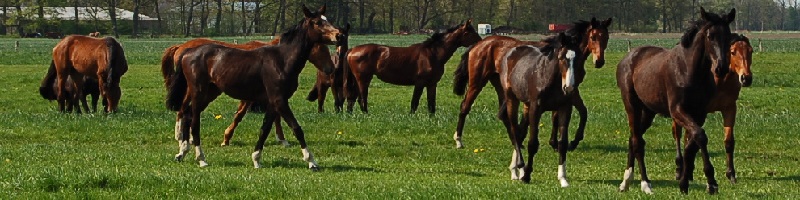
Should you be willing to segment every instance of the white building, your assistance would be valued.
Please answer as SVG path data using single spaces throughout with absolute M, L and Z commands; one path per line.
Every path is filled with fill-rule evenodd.
M 478 24 L 478 33 L 482 35 L 488 34 L 492 34 L 492 29 L 490 24 Z

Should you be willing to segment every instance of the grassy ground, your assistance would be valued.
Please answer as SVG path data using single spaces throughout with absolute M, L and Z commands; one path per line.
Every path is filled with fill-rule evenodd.
M 316 113 L 316 104 L 303 100 L 314 80 L 314 69 L 308 66 L 301 76 L 301 86 L 290 103 L 306 133 L 306 138 L 322 169 L 319 173 L 308 170 L 295 139 L 288 135 L 292 148 L 282 148 L 271 138 L 262 160 L 266 168 L 254 170 L 249 156 L 256 140 L 261 117 L 254 113 L 245 118 L 231 146 L 219 147 L 223 131 L 230 122 L 237 100 L 222 96 L 203 113 L 202 137 L 209 167 L 200 169 L 195 161 L 173 162 L 177 147 L 173 137 L 174 113 L 166 110 L 163 103 L 165 93 L 157 63 L 164 48 L 183 39 L 154 39 L 122 40 L 131 68 L 122 80 L 123 96 L 118 114 L 61 114 L 56 111 L 56 103 L 43 100 L 36 92 L 49 60 L 51 48 L 57 41 L 36 39 L 0 39 L 0 155 L 0 199 L 83 198 L 100 199 L 185 198 L 354 199 L 509 199 L 640 199 L 644 198 L 667 199 L 683 198 L 674 179 L 673 149 L 669 119 L 658 118 L 646 135 L 648 171 L 656 194 L 651 196 L 638 191 L 638 184 L 633 185 L 628 193 L 616 192 L 625 166 L 628 131 L 627 124 L 613 73 L 626 48 L 627 40 L 612 38 L 605 68 L 587 68 L 588 76 L 581 89 L 590 113 L 586 138 L 579 148 L 569 154 L 568 165 L 570 188 L 560 189 L 556 177 L 557 155 L 543 144 L 537 157 L 531 185 L 509 180 L 510 145 L 501 123 L 495 117 L 497 100 L 487 87 L 468 117 L 464 139 L 466 149 L 456 149 L 452 139 L 461 98 L 452 94 L 452 72 L 461 57 L 455 56 L 446 64 L 447 72 L 439 85 L 437 114 L 430 118 L 423 108 L 418 114 L 408 114 L 412 88 L 391 85 L 378 81 L 371 84 L 370 114 Z M 769 39 L 763 44 L 770 51 L 755 53 L 753 62 L 754 82 L 752 87 L 743 89 L 739 104 L 736 158 L 739 182 L 733 185 L 726 180 L 720 114 L 710 115 L 706 126 L 710 139 L 709 147 L 720 184 L 720 196 L 709 196 L 704 193 L 705 178 L 698 169 L 688 197 L 731 199 L 795 199 L 799 197 L 800 175 L 800 140 L 796 139 L 800 85 L 793 69 L 800 59 L 795 49 L 800 39 Z M 354 36 L 351 46 L 371 42 L 395 45 L 406 45 L 423 40 L 426 36 Z M 671 45 L 676 39 L 632 39 L 634 44 Z M 228 41 L 245 41 L 253 38 L 221 38 Z M 578 118 L 574 115 L 571 132 L 575 129 Z M 548 133 L 551 127 L 544 124 L 542 132 Z M 14 41 L 20 41 L 19 50 L 14 50 Z M 327 102 L 326 109 L 332 111 L 332 102 Z M 547 134 L 542 134 L 541 141 L 545 144 Z

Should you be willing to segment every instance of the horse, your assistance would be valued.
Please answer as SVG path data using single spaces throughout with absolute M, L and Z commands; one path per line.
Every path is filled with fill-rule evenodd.
M 436 87 L 444 72 L 444 65 L 458 47 L 466 47 L 472 45 L 481 40 L 481 38 L 471 24 L 472 20 L 470 19 L 464 23 L 451 28 L 442 33 L 435 33 L 426 41 L 406 47 L 394 47 L 375 44 L 366 44 L 353 47 L 347 55 L 347 61 L 358 87 L 358 99 L 361 109 L 364 113 L 368 113 L 368 87 L 374 75 L 384 82 L 397 85 L 414 85 L 414 90 L 411 103 L 411 114 L 416 111 L 424 87 L 427 92 L 428 110 L 430 114 L 435 114 L 436 98 Z
M 56 94 L 59 105 L 59 110 L 63 112 L 67 96 L 64 91 L 67 86 L 66 81 L 68 76 L 71 76 L 77 88 L 84 88 L 84 76 L 97 80 L 100 93 L 107 105 L 104 111 L 108 113 L 116 112 L 118 108 L 118 104 L 121 98 L 120 79 L 128 70 L 128 66 L 122 46 L 118 41 L 111 37 L 99 38 L 95 38 L 79 35 L 71 35 L 61 40 L 53 49 L 53 58 L 50 66 L 56 69 L 56 80 L 58 91 Z M 77 98 L 83 95 L 81 90 L 75 90 L 77 93 L 71 101 L 78 102 Z
M 526 183 L 530 182 L 533 162 L 533 158 L 538 151 L 539 145 L 538 137 L 540 116 L 546 111 L 556 111 L 560 113 L 557 126 L 552 129 L 558 129 L 561 134 L 561 138 L 558 150 L 559 156 L 558 177 L 561 187 L 569 187 L 566 175 L 567 132 L 573 104 L 570 100 L 576 86 L 575 73 L 575 66 L 583 65 L 580 60 L 581 52 L 579 45 L 580 40 L 561 33 L 557 35 L 545 38 L 543 46 L 524 45 L 511 48 L 500 58 L 501 62 L 499 76 L 504 96 L 499 116 L 504 125 L 508 127 L 507 131 L 514 148 L 510 168 L 512 180 L 520 180 Z M 526 166 L 521 151 L 524 134 L 520 126 L 531 126 L 528 144 L 528 162 Z M 517 120 L 519 103 L 523 102 L 528 109 L 527 116 L 523 118 L 530 121 L 524 125 L 520 125 Z
M 167 48 L 162 56 L 162 75 L 164 78 L 165 87 L 168 88 L 171 83 L 173 75 L 175 71 L 175 60 L 178 60 L 181 54 L 188 49 L 196 48 L 202 45 L 211 43 L 239 49 L 250 50 L 261 47 L 276 45 L 280 42 L 280 38 L 276 38 L 270 41 L 266 42 L 256 40 L 241 44 L 236 44 L 204 38 L 198 38 Z M 232 123 L 226 129 L 223 135 L 223 141 L 220 146 L 228 146 L 232 138 L 236 128 L 241 121 L 248 110 L 257 111 L 261 111 L 263 106 L 257 105 L 253 106 L 253 102 L 240 101 Z M 330 58 L 330 53 L 326 45 L 322 44 L 315 44 L 308 60 L 319 69 L 323 69 L 334 65 Z M 285 139 L 280 122 L 278 117 L 274 122 L 276 130 L 276 137 L 279 143 L 285 146 L 291 145 Z M 175 128 L 175 139 L 180 141 L 180 125 L 181 113 L 178 113 Z
M 300 144 L 303 160 L 307 162 L 310 169 L 317 170 L 318 166 L 306 143 L 303 131 L 288 104 L 288 100 L 298 87 L 298 77 L 306 62 L 315 43 L 334 43 L 339 32 L 324 16 L 326 6 L 322 6 L 314 13 L 303 4 L 302 9 L 304 17 L 297 25 L 281 35 L 280 45 L 266 46 L 250 50 L 232 48 L 217 44 L 207 44 L 183 52 L 178 60 L 175 73 L 167 94 L 166 102 L 168 109 L 182 113 L 179 148 L 179 153 L 174 156 L 177 161 L 182 161 L 189 149 L 189 133 L 191 129 L 192 144 L 195 148 L 195 160 L 199 162 L 200 168 L 208 165 L 200 145 L 200 113 L 218 96 L 223 93 L 235 99 L 261 103 L 266 107 L 260 136 L 251 155 L 254 167 L 261 168 L 260 159 L 264 143 L 276 117 L 281 117 L 288 123 Z M 329 66 L 323 70 L 331 74 L 333 68 Z
M 632 177 L 635 158 L 640 167 L 641 189 L 644 193 L 653 194 L 644 161 L 645 152 L 643 135 L 651 125 L 656 114 L 670 116 L 678 126 L 686 128 L 687 145 L 684 151 L 679 189 L 684 194 L 688 193 L 689 182 L 692 178 L 695 158 L 699 149 L 704 165 L 703 171 L 707 179 L 707 193 L 716 194 L 719 187 L 714 176 L 714 170 L 707 151 L 708 138 L 702 126 L 705 122 L 708 106 L 716 93 L 715 78 L 722 78 L 728 73 L 730 60 L 729 56 L 731 36 L 729 25 L 735 18 L 735 9 L 724 15 L 708 13 L 701 6 L 700 11 L 701 18 L 693 22 L 680 39 L 680 43 L 671 49 L 652 46 L 644 46 L 635 48 L 625 55 L 618 65 L 616 76 L 627 116 L 631 135 L 628 142 L 629 145 L 627 163 L 622 182 L 619 187 L 619 191 L 627 191 Z
M 336 54 L 330 57 L 336 67 L 335 68 L 333 74 L 327 75 L 323 72 L 319 70 L 317 71 L 316 82 L 307 96 L 307 100 L 312 102 L 316 100 L 318 104 L 317 109 L 320 113 L 324 112 L 324 103 L 328 89 L 331 89 L 334 100 L 334 104 L 336 112 L 342 112 L 345 97 L 343 90 L 343 80 L 345 64 L 344 59 L 349 48 L 348 45 L 348 40 L 350 25 L 348 22 L 344 28 L 340 29 L 340 38 L 337 39 L 336 48 Z
M 473 104 L 479 94 L 488 82 L 494 86 L 500 105 L 503 97 L 499 77 L 500 58 L 505 54 L 508 49 L 518 46 L 525 45 L 541 46 L 541 41 L 522 41 L 511 37 L 494 35 L 485 38 L 462 54 L 462 59 L 454 74 L 454 93 L 458 95 L 465 95 L 460 107 L 460 112 L 456 130 L 453 137 L 457 148 L 463 148 L 462 135 L 465 122 Z M 581 38 L 580 46 L 582 51 L 582 56 L 578 58 L 583 63 L 591 53 L 596 68 L 600 68 L 605 64 L 604 52 L 608 42 L 608 28 L 611 24 L 612 18 L 602 21 L 592 17 L 591 21 L 580 21 L 573 23 L 573 27 L 563 32 Z M 575 139 L 571 143 L 570 150 L 574 150 L 582 139 L 587 116 L 587 110 L 580 96 L 580 92 L 576 91 L 571 100 L 578 111 L 581 118 Z M 579 65 L 575 72 L 577 85 L 581 84 L 585 76 L 585 69 Z M 556 148 L 554 139 L 556 133 L 553 129 L 550 145 Z M 553 112 L 553 123 L 556 124 L 557 112 Z M 523 120 L 523 124 L 528 122 Z
M 97 112 L 97 102 L 100 93 L 96 80 L 84 76 L 83 96 L 78 97 L 78 98 L 83 106 L 83 110 L 87 112 L 93 111 Z M 57 94 L 58 90 L 56 82 L 56 72 L 55 67 L 51 65 L 40 86 L 39 92 L 42 97 L 47 100 L 57 100 Z M 66 82 L 65 92 L 67 96 L 77 95 L 76 93 L 77 87 L 71 77 L 68 76 Z M 73 102 L 71 98 L 66 98 L 63 103 L 67 106 L 66 111 L 71 113 L 74 108 L 77 113 L 81 112 L 79 102 Z M 87 94 L 92 96 L 92 110 L 89 109 L 86 98 Z M 103 104 L 106 105 L 105 101 Z
M 94 37 L 99 38 L 100 36 L 100 32 L 92 32 L 88 34 L 90 37 Z
M 725 136 L 724 140 L 727 166 L 726 176 L 731 183 L 736 183 L 736 173 L 734 167 L 734 150 L 735 146 L 734 133 L 734 128 L 737 110 L 736 102 L 742 87 L 749 87 L 752 83 L 752 73 L 750 69 L 752 61 L 752 55 L 753 49 L 747 37 L 733 33 L 730 54 L 730 71 L 722 78 L 715 77 L 715 83 L 717 91 L 716 95 L 712 98 L 707 108 L 708 113 L 721 112 L 723 119 L 724 132 Z M 682 129 L 677 123 L 673 121 L 673 136 L 676 142 L 676 179 L 680 180 L 681 176 L 683 155 L 681 153 L 681 145 L 680 141 Z

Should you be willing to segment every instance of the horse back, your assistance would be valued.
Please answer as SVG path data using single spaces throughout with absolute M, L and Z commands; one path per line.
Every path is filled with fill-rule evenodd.
M 511 37 L 505 36 L 492 35 L 492 36 L 487 37 L 475 44 L 471 51 L 470 50 L 469 59 L 470 71 L 479 71 L 483 74 L 487 75 L 492 74 L 499 74 L 502 59 L 509 49 L 523 45 L 541 46 L 533 42 L 523 41 Z
M 651 110 L 660 114 L 669 115 L 669 108 L 671 96 L 678 97 L 684 95 L 671 89 L 677 84 L 676 78 L 676 74 L 680 67 L 676 65 L 685 61 L 680 57 L 676 55 L 675 49 L 669 49 L 653 46 L 643 46 L 631 50 L 620 62 L 617 69 L 617 84 L 623 94 L 623 98 L 627 97 L 635 100 L 631 100 L 631 102 L 641 102 Z

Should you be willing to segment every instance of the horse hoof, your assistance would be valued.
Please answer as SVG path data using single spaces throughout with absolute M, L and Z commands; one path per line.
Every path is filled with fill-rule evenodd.
M 550 142 L 549 140 L 549 144 L 555 152 L 556 151 L 558 150 L 558 145 L 557 141 L 553 140 L 551 140 Z
M 707 188 L 707 192 L 711 195 L 717 194 L 718 192 L 718 185 L 708 185 Z
M 733 185 L 734 184 L 737 182 L 735 172 L 726 172 L 726 176 L 730 181 Z
M 689 185 L 688 182 L 681 181 L 680 185 L 679 183 L 680 192 L 683 194 L 688 194 L 688 189 Z
M 183 157 L 185 156 L 178 154 L 176 154 L 175 157 L 175 161 L 180 162 L 184 161 L 183 160 Z
M 209 164 L 207 162 L 203 161 L 199 161 L 199 167 L 203 168 L 208 166 Z
M 529 184 L 531 180 L 531 177 L 529 176 L 522 175 L 524 176 L 519 179 L 522 183 Z
M 573 150 L 577 149 L 577 147 L 579 143 L 578 141 L 574 141 L 570 143 L 569 148 L 568 150 L 571 151 L 575 151 Z
M 313 166 L 308 168 L 313 172 L 321 171 L 319 170 L 321 169 L 317 166 Z

